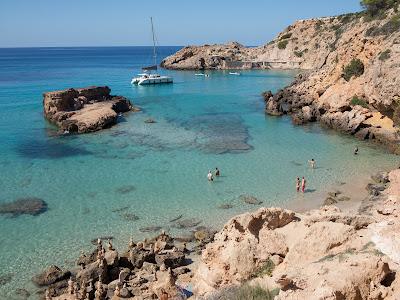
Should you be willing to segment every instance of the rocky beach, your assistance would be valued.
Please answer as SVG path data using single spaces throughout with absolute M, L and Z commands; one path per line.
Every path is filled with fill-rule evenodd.
M 2 50 L 18 71 L 10 75 L 0 72 L 0 81 L 4 86 L 4 96 L 0 95 L 2 137 L 0 165 L 2 192 L 0 199 L 0 252 L 0 300 L 134 300 L 167 299 L 232 300 L 252 299 L 369 300 L 400 300 L 400 209 L 400 172 L 398 156 L 400 152 L 400 53 L 400 2 L 379 0 L 387 4 L 378 7 L 364 4 L 364 11 L 336 16 L 296 21 L 264 46 L 250 47 L 237 43 L 165 48 L 159 64 L 174 76 L 174 84 L 157 87 L 132 87 L 126 79 L 133 76 L 126 66 L 133 64 L 136 73 L 146 62 L 142 47 Z M 25 82 L 12 79 L 24 71 L 27 61 L 35 66 Z M 307 185 L 302 192 L 296 189 L 296 178 L 306 178 Z M 205 175 L 218 169 L 222 172 L 209 181 Z M 78 65 L 81 74 L 72 79 Z

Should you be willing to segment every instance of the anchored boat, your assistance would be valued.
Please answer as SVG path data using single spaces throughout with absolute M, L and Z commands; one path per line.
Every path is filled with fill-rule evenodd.
M 169 76 L 161 75 L 160 75 L 156 73 L 152 73 L 151 71 L 156 71 L 157 69 L 157 55 L 154 30 L 153 21 L 150 17 L 152 31 L 153 45 L 153 54 L 154 64 L 151 66 L 144 67 L 141 69 L 145 72 L 141 74 L 138 74 L 138 77 L 133 77 L 130 84 L 145 85 L 156 84 L 173 83 L 173 78 Z

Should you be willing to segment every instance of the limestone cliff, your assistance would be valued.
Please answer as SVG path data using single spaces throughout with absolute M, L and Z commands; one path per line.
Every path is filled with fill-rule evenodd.
M 400 153 L 399 138 L 396 126 L 400 125 L 400 14 L 389 8 L 381 18 L 371 18 L 366 13 L 349 14 L 340 16 L 297 21 L 266 45 L 254 48 L 248 48 L 239 44 L 194 46 L 186 47 L 164 60 L 162 64 L 165 68 L 178 69 L 294 69 L 303 70 L 292 85 L 274 95 L 266 93 L 266 112 L 273 115 L 291 114 L 296 125 L 311 121 L 319 121 L 328 126 L 357 136 L 362 139 L 374 139 L 387 145 L 392 151 Z

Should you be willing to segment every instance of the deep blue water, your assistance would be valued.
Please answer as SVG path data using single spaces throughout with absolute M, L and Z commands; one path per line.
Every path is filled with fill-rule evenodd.
M 304 127 L 294 127 L 288 118 L 265 117 L 261 92 L 270 89 L 274 91 L 290 83 L 296 73 L 287 71 L 243 71 L 241 76 L 231 76 L 225 71 L 208 72 L 210 77 L 196 77 L 192 71 L 160 71 L 174 77 L 174 85 L 136 87 L 130 84 L 131 77 L 140 72 L 140 66 L 151 64 L 151 47 L 100 48 L 46 48 L 0 49 L 0 204 L 24 197 L 39 197 L 48 203 L 48 211 L 38 216 L 0 217 L 0 276 L 11 275 L 12 280 L 0 286 L 0 299 L 12 299 L 15 288 L 22 287 L 34 292 L 34 287 L 28 283 L 33 274 L 51 263 L 69 267 L 80 251 L 91 247 L 90 241 L 99 236 L 114 236 L 116 245 L 125 245 L 131 235 L 137 240 L 147 235 L 139 230 L 145 226 L 160 226 L 177 235 L 186 231 L 176 229 L 169 220 L 181 214 L 186 218 L 197 218 L 205 225 L 220 226 L 232 215 L 257 208 L 240 202 L 239 197 L 243 194 L 253 195 L 264 201 L 263 205 L 286 205 L 295 199 L 309 201 L 339 182 L 347 182 L 362 174 L 366 175 L 378 169 L 393 166 L 396 158 L 380 149 L 345 136 L 321 129 L 317 124 Z M 126 114 L 115 127 L 101 132 L 79 136 L 55 137 L 55 128 L 44 120 L 42 113 L 42 92 L 89 85 L 109 85 L 113 93 L 125 96 L 142 108 L 142 112 Z M 293 190 L 295 176 L 307 176 L 310 192 L 300 196 Z M 223 176 L 211 184 L 206 179 L 207 171 L 219 166 Z M 159 59 L 175 52 L 181 47 L 160 47 Z M 313 171 L 307 167 L 307 160 L 314 157 L 319 167 Z M 216 208 L 223 203 L 231 203 L 234 207 L 230 211 Z M 356 159 L 351 152 L 357 143 L 361 150 Z M 143 123 L 149 117 L 157 120 L 155 124 Z M 132 213 L 140 218 L 136 221 L 129 220 Z

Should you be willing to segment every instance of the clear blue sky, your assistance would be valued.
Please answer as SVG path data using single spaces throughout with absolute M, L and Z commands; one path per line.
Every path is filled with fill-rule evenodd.
M 297 19 L 332 15 L 356 11 L 360 10 L 359 0 L 336 0 L 332 1 L 320 0 L 213 0 L 192 1 L 188 0 L 0 0 L 0 47 L 61 46 L 102 46 L 125 45 L 149 45 L 151 41 L 149 17 L 154 17 L 158 40 L 161 45 L 178 45 L 212 43 L 220 43 L 235 40 L 247 45 L 259 45 L 268 41 L 284 28 Z

